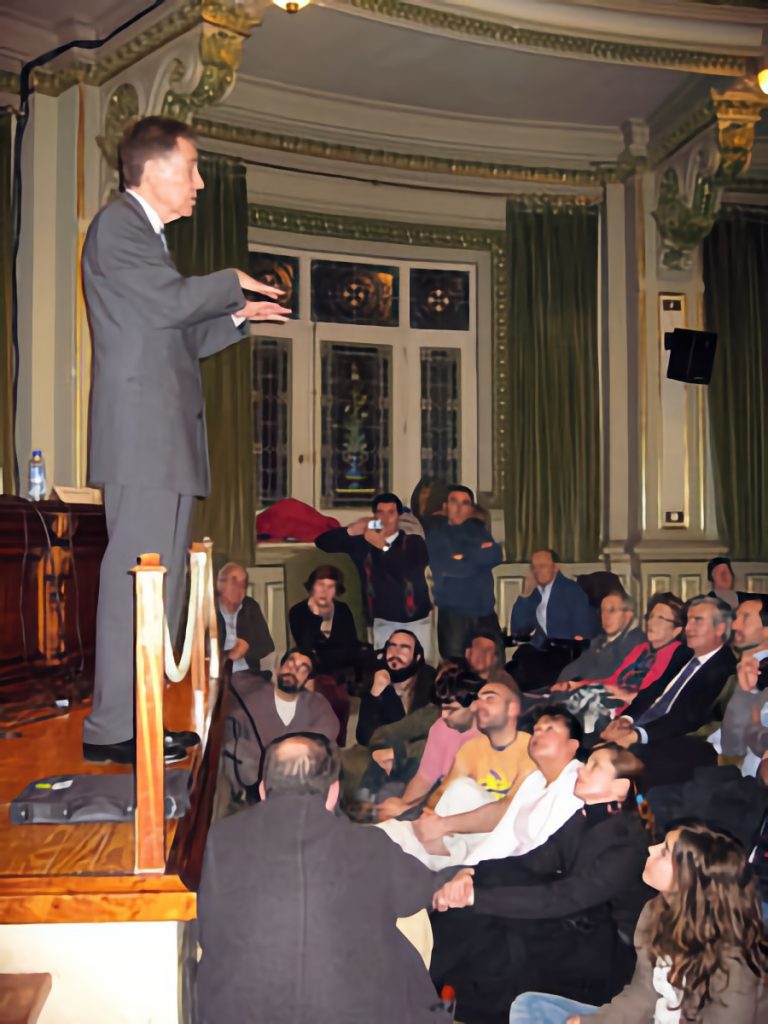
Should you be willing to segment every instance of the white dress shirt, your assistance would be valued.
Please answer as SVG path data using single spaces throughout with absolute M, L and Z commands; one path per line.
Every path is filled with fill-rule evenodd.
M 234 612 L 227 612 L 220 603 L 219 607 L 225 623 L 226 633 L 224 643 L 224 650 L 229 651 L 235 644 L 238 638 L 236 631 L 236 623 L 238 615 L 242 607 L 242 603 Z M 248 671 L 248 665 L 245 658 L 239 658 L 232 664 L 232 672 L 243 671 Z
M 536 618 L 538 623 L 545 635 L 547 635 L 546 616 L 548 603 L 550 598 L 552 587 L 554 582 L 554 578 L 550 583 L 544 586 L 538 586 L 539 593 L 541 594 L 541 599 L 536 610 Z
M 159 236 L 164 249 L 167 254 L 168 248 L 163 223 L 157 211 L 138 193 L 131 189 L 127 189 L 126 193 L 136 200 L 144 211 L 153 229 Z M 236 316 L 231 314 L 232 321 L 237 328 L 244 322 L 245 318 Z M 234 666 L 232 670 L 236 670 Z

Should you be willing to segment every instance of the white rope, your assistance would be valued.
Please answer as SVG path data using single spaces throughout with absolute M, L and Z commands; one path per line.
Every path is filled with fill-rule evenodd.
M 165 632 L 165 675 L 173 683 L 183 682 L 189 672 L 193 647 L 195 623 L 198 609 L 202 611 L 201 619 L 210 636 L 209 665 L 209 678 L 218 678 L 220 670 L 217 623 L 213 581 L 213 566 L 210 545 L 206 551 L 190 553 L 190 591 L 184 640 L 181 657 L 177 665 L 167 619 L 164 620 Z

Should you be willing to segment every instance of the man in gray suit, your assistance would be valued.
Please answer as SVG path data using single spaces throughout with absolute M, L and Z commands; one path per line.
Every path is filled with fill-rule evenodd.
M 189 279 L 180 275 L 168 254 L 163 225 L 192 213 L 201 181 L 194 135 L 188 125 L 162 117 L 148 117 L 129 128 L 121 141 L 120 155 L 125 193 L 98 213 L 88 230 L 83 253 L 83 279 L 93 342 L 89 482 L 103 488 L 109 542 L 101 566 L 96 636 L 95 685 L 92 712 L 85 722 L 83 750 L 86 760 L 131 763 L 134 758 L 133 669 L 133 581 L 129 571 L 142 551 L 159 552 L 166 569 L 166 603 L 172 635 L 179 619 L 182 604 L 192 499 L 210 493 L 206 432 L 199 360 L 247 336 L 247 320 L 285 321 L 290 312 L 273 301 L 245 301 L 243 288 L 275 298 L 281 293 L 235 268 Z M 193 733 L 165 735 L 166 761 L 182 760 L 186 746 L 199 742 Z

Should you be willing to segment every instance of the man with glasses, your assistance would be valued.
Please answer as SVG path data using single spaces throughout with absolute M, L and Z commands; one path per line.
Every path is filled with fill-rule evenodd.
M 591 640 L 588 648 L 561 670 L 558 681 L 552 688 L 556 691 L 573 689 L 572 683 L 607 678 L 616 670 L 629 652 L 644 639 L 642 631 L 637 622 L 635 600 L 621 590 L 610 591 L 602 600 L 600 606 L 601 632 Z

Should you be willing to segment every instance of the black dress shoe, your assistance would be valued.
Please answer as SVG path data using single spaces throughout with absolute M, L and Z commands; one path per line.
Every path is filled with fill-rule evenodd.
M 94 762 L 110 762 L 118 764 L 133 764 L 135 760 L 135 746 L 134 739 L 124 741 L 112 744 L 95 744 L 83 742 L 83 754 L 84 760 Z
M 200 744 L 200 738 L 198 734 L 192 731 L 172 731 L 165 728 L 164 733 L 166 740 L 170 739 L 173 742 L 185 748 L 190 748 Z
M 83 756 L 86 761 L 103 763 L 130 764 L 135 764 L 135 741 L 131 739 L 113 744 L 99 744 L 83 743 Z M 175 741 L 169 736 L 164 736 L 164 763 L 169 764 L 183 760 L 188 756 L 185 747 Z

